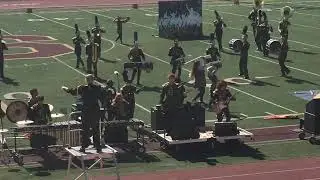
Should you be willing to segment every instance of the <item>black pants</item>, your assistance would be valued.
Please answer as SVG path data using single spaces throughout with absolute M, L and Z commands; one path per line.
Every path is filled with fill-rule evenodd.
M 264 56 L 267 56 L 268 54 L 267 47 L 267 43 L 270 38 L 268 34 L 267 35 L 267 31 L 264 35 L 263 33 L 260 39 L 261 44 Z
M 87 110 L 83 111 L 82 116 L 82 122 L 81 141 L 81 145 L 84 149 L 85 148 L 90 145 L 90 134 L 91 136 L 90 130 L 90 128 L 93 135 L 94 146 L 98 149 L 101 149 L 100 139 L 99 122 L 100 117 L 100 113 L 99 109 L 90 109 L 92 110 Z
M 138 67 L 136 71 L 134 71 L 134 75 L 133 77 L 134 79 L 137 72 L 137 84 L 140 84 L 141 70 L 142 69 Z
M 172 129 L 172 125 L 176 114 L 178 110 L 179 109 L 167 109 L 163 111 L 163 121 L 166 123 L 164 123 L 165 125 L 164 126 L 166 131 L 170 136 L 170 133 Z
M 219 48 L 220 52 L 223 48 L 222 43 L 222 38 L 223 32 L 222 31 L 220 32 L 216 32 L 216 36 Z
M 197 90 L 197 94 L 194 98 L 193 100 L 195 101 L 199 98 L 200 98 L 200 102 L 203 102 L 203 98 L 205 93 L 205 87 L 198 87 L 196 88 Z
M 4 78 L 4 60 L 0 60 L 0 78 Z
M 290 70 L 286 67 L 285 62 L 287 57 L 287 53 L 282 53 L 279 57 L 278 61 L 279 61 L 280 68 L 282 75 L 283 75 L 287 74 Z
M 245 75 L 243 76 L 248 77 L 248 70 L 247 65 L 248 59 L 247 61 L 248 57 L 245 57 L 241 56 L 240 58 L 239 65 L 240 75 Z
M 226 118 L 226 122 L 230 122 L 231 118 L 231 115 L 228 107 L 223 109 L 218 113 L 217 112 L 217 116 L 218 122 L 222 122 L 223 118 L 223 114 Z
M 115 41 L 117 42 L 120 38 L 121 45 L 123 43 L 122 38 L 122 32 L 118 32 L 120 31 L 116 32 L 118 33 L 118 36 Z
M 128 114 L 127 112 L 128 116 L 129 119 L 134 117 L 135 105 L 135 101 L 129 100 L 127 100 L 129 103 L 127 107 L 128 109 Z
M 97 75 L 97 62 L 94 62 L 92 63 L 93 67 L 93 73 L 95 77 L 99 77 Z
M 255 35 L 255 40 L 258 50 L 261 51 L 262 50 L 262 46 L 261 48 L 262 44 L 261 39 L 262 33 L 261 35 L 261 30 L 257 29 L 256 36 Z
M 182 77 L 181 76 L 181 71 L 182 69 L 180 63 L 175 62 L 171 63 L 172 65 L 172 71 L 171 71 L 174 75 L 176 72 L 177 70 L 178 72 L 178 78 Z
M 97 54 L 97 56 L 100 60 L 101 56 L 101 42 L 97 42 L 99 46 L 98 45 L 97 51 L 98 56 Z
M 84 67 L 84 63 L 81 57 L 81 52 L 79 53 L 75 53 L 76 55 L 77 60 L 76 67 L 77 68 L 79 68 L 79 66 L 81 63 L 82 67 Z

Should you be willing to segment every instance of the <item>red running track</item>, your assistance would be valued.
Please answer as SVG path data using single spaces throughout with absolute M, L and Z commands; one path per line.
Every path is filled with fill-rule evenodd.
M 276 161 L 263 161 L 255 163 L 243 164 L 237 165 L 221 166 L 209 168 L 181 170 L 175 171 L 147 174 L 141 174 L 129 176 L 125 176 L 121 177 L 121 180 L 320 180 L 320 158 L 305 158 L 303 159 L 299 159 Z M 101 180 L 110 179 L 116 179 L 113 177 L 99 177 L 95 179 Z

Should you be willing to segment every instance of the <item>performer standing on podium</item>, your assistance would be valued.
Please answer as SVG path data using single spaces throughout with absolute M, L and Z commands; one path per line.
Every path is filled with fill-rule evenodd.
M 104 103 L 103 98 L 103 89 L 99 86 L 94 84 L 94 78 L 92 74 L 88 74 L 86 78 L 87 85 L 81 85 L 76 88 L 72 88 L 70 89 L 66 87 L 62 87 L 63 90 L 73 95 L 77 95 L 77 94 L 81 95 L 81 96 L 83 100 L 82 117 L 82 121 L 81 142 L 82 146 L 80 150 L 81 152 L 85 152 L 85 149 L 89 146 L 90 142 L 89 136 L 90 128 L 92 129 L 94 145 L 97 150 L 98 153 L 102 152 L 101 151 L 100 136 L 99 131 L 100 109 L 99 101 L 101 102 L 100 103 Z

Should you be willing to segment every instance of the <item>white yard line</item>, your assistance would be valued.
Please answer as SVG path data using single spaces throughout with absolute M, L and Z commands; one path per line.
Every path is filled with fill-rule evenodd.
M 274 114 L 269 112 L 265 112 L 266 114 L 271 115 L 276 115 Z

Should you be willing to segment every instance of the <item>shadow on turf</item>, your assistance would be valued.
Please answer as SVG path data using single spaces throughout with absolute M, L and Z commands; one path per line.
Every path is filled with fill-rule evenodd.
M 319 84 L 306 80 L 296 78 L 291 76 L 287 76 L 286 79 L 286 80 L 288 83 L 297 84 L 302 84 L 306 83 L 308 84 L 315 85 L 319 86 Z
M 295 50 L 290 50 L 288 51 L 294 52 L 301 53 L 309 55 L 316 55 L 320 53 L 317 53 L 307 51 Z
M 104 58 L 101 57 L 100 60 L 106 63 L 113 63 L 113 64 L 118 62 L 119 61 L 113 60 L 111 60 Z
M 252 81 L 254 82 L 250 83 L 255 86 L 267 86 L 280 87 L 279 85 L 274 84 L 259 80 L 256 79 Z
M 18 82 L 13 79 L 6 77 L 1 81 L 0 82 L 2 82 L 6 84 L 15 86 L 19 86 L 19 82 Z
M 244 144 L 243 145 L 223 144 L 217 143 L 214 149 L 210 150 L 206 144 L 191 144 L 182 146 L 178 152 L 175 151 L 171 149 L 166 150 L 166 152 L 174 158 L 179 161 L 188 161 L 194 163 L 201 162 L 205 162 L 210 165 L 215 165 L 220 162 L 216 160 L 216 158 L 221 156 L 238 157 L 250 157 L 257 160 L 265 160 L 265 155 L 263 154 L 257 149 Z

